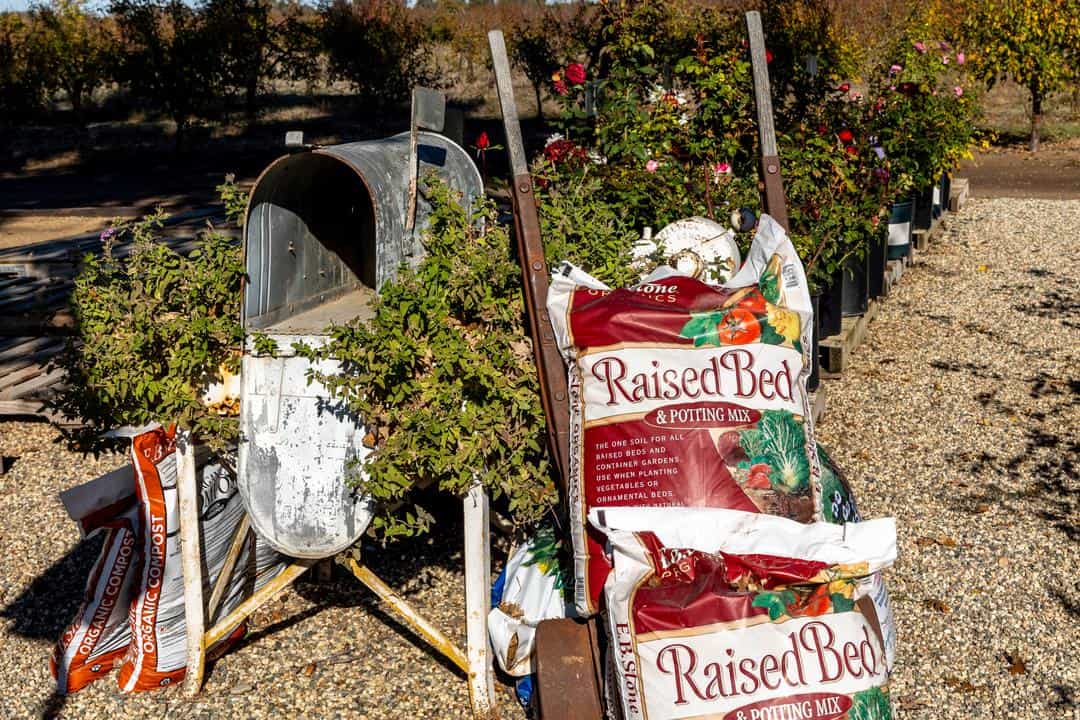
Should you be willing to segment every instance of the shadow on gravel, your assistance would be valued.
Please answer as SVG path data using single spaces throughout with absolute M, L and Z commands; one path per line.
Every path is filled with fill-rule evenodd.
M 62 632 L 71 621 L 81 602 L 87 578 L 91 567 L 101 551 L 102 540 L 99 536 L 90 538 L 79 543 L 32 582 L 19 596 L 0 611 L 0 617 L 11 620 L 9 632 L 28 638 L 56 641 Z
M 1080 707 L 1080 703 L 1076 697 L 1076 691 L 1072 686 L 1054 685 L 1050 687 L 1055 696 L 1050 702 L 1050 706 L 1056 708 L 1075 708 Z
M 101 535 L 78 542 L 68 553 L 35 579 L 19 596 L 0 611 L 0 617 L 11 621 L 8 632 L 31 639 L 55 642 L 74 616 L 82 600 L 86 582 L 91 568 L 101 551 L 102 539 Z M 47 720 L 59 717 L 66 703 L 66 696 L 54 691 L 42 700 L 40 707 L 40 719 Z

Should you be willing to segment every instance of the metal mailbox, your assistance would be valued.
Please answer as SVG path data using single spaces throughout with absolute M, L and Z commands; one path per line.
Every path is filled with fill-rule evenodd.
M 306 150 L 279 158 L 262 173 L 250 195 L 243 245 L 248 277 L 241 310 L 248 339 L 242 360 L 241 433 L 238 462 L 239 488 L 255 530 L 279 551 L 298 558 L 325 558 L 347 548 L 364 532 L 371 518 L 371 502 L 344 482 L 352 459 L 362 459 L 368 452 L 362 441 L 366 432 L 359 422 L 317 382 L 308 383 L 307 372 L 313 365 L 292 350 L 297 340 L 317 347 L 326 342 L 328 325 L 371 316 L 368 304 L 382 284 L 393 278 L 402 263 L 417 263 L 423 254 L 419 230 L 425 226 L 430 207 L 417 191 L 417 181 L 433 172 L 470 202 L 484 191 L 480 174 L 465 150 L 444 136 L 417 130 L 415 110 L 413 131 L 382 139 Z M 264 355 L 255 350 L 252 333 L 264 333 L 277 343 L 275 352 Z M 339 364 L 330 360 L 317 366 L 320 371 L 336 372 Z

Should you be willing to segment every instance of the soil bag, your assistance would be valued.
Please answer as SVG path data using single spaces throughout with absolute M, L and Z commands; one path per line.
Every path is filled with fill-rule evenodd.
M 131 469 L 124 467 L 62 493 L 61 499 L 70 516 L 78 525 L 85 538 L 103 532 L 104 539 L 101 551 L 90 572 L 82 603 L 72 623 L 65 629 L 50 658 L 50 669 L 60 694 L 74 693 L 108 673 L 120 663 L 130 644 L 131 633 L 128 621 L 128 610 L 134 586 L 139 520 L 136 506 Z
M 186 673 L 186 643 L 182 563 L 180 551 L 176 451 L 173 432 L 160 428 L 134 436 L 131 447 L 142 528 L 137 586 L 129 614 L 132 642 L 117 679 L 122 691 L 130 692 L 154 689 L 181 681 Z M 234 461 L 230 455 L 200 460 L 196 459 L 199 494 L 199 519 L 204 571 L 204 596 L 208 598 L 224 563 L 235 530 L 245 511 L 237 489 Z M 206 618 L 208 628 L 287 566 L 287 560 L 254 535 L 239 556 L 230 584 L 214 616 Z M 242 625 L 221 643 L 231 642 L 244 634 Z
M 832 523 L 842 524 L 862 521 L 853 493 L 843 473 L 833 460 L 827 450 L 819 444 L 817 450 L 821 468 L 821 520 Z M 878 572 L 860 580 L 863 590 L 871 600 L 875 607 L 886 652 L 887 664 L 891 672 L 895 658 L 897 635 L 892 608 L 882 574 Z
M 575 604 L 582 615 L 594 613 L 610 566 L 603 554 L 603 537 L 588 528 L 586 517 L 592 508 L 627 506 L 710 507 L 768 513 L 807 523 L 821 516 L 816 501 L 820 477 L 806 383 L 810 368 L 812 308 L 805 275 L 796 251 L 781 226 L 764 214 L 745 262 L 729 283 L 710 285 L 661 266 L 635 287 L 613 290 L 568 264 L 554 274 L 547 305 L 560 349 L 568 364 L 571 417 L 569 499 L 575 568 Z
M 567 617 L 573 614 L 572 606 L 568 607 L 564 577 L 559 564 L 559 543 L 552 528 L 545 526 L 512 553 L 493 591 L 492 608 L 488 616 L 489 637 L 499 665 L 506 674 L 518 677 L 526 676 L 532 673 L 532 654 L 536 628 L 541 620 Z
M 607 617 L 619 695 L 625 720 L 666 720 L 707 717 L 734 720 L 891 720 L 892 714 L 888 691 L 889 668 L 876 610 L 864 581 L 893 563 L 896 557 L 895 524 L 891 518 L 839 525 L 824 523 L 803 524 L 765 514 L 719 509 L 598 508 L 590 512 L 590 521 L 609 538 L 614 566 L 605 586 Z

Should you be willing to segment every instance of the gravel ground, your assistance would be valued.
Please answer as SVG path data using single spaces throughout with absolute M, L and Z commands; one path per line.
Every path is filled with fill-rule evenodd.
M 886 302 L 844 379 L 827 383 L 828 406 L 818 434 L 848 474 L 865 516 L 895 515 L 899 526 L 900 560 L 887 576 L 898 625 L 898 666 L 891 685 L 901 718 L 1080 718 L 1080 587 L 1076 570 L 1080 562 L 1080 373 L 1080 201 L 974 200 L 960 214 L 947 219 L 948 231 L 918 262 Z
M 899 663 L 892 685 L 900 718 L 1080 718 L 1080 590 L 1075 569 L 1080 563 L 1077 462 L 1080 428 L 1080 254 L 1080 202 L 998 199 L 972 201 L 890 295 L 848 373 L 827 383 L 828 409 L 818 432 L 848 474 L 866 516 L 894 515 L 899 519 L 901 560 L 888 576 L 900 635 Z M 464 677 L 441 662 L 386 615 L 372 595 L 347 578 L 321 585 L 302 583 L 254 616 L 249 638 L 212 668 L 202 697 L 188 702 L 175 688 L 122 697 L 108 678 L 67 699 L 54 697 L 46 660 L 51 646 L 77 606 L 96 543 L 82 543 L 56 498 L 57 492 L 123 462 L 121 457 L 86 459 L 62 450 L 47 424 L 0 422 L 0 454 L 18 458 L 8 475 L 0 476 L 0 548 L 0 718 L 88 718 L 467 718 Z M 464 641 L 460 533 L 452 523 L 436 538 L 368 555 L 373 567 L 456 640 Z M 500 691 L 504 718 L 522 718 L 506 688 Z

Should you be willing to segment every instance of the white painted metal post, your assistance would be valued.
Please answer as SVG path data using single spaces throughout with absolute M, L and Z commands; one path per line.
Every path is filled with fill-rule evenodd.
M 466 653 L 469 665 L 468 677 L 470 697 L 474 718 L 486 720 L 499 718 L 494 686 L 494 677 L 488 636 L 487 619 L 490 609 L 491 573 L 489 511 L 488 497 L 483 486 L 478 483 L 471 487 L 464 500 L 465 567 L 467 627 Z
M 198 502 L 199 494 L 197 489 L 195 447 L 189 431 L 178 429 L 176 439 L 177 467 L 177 485 L 179 504 L 180 536 L 185 610 L 187 671 L 184 683 L 184 693 L 190 696 L 197 694 L 201 688 L 205 665 L 205 627 Z

